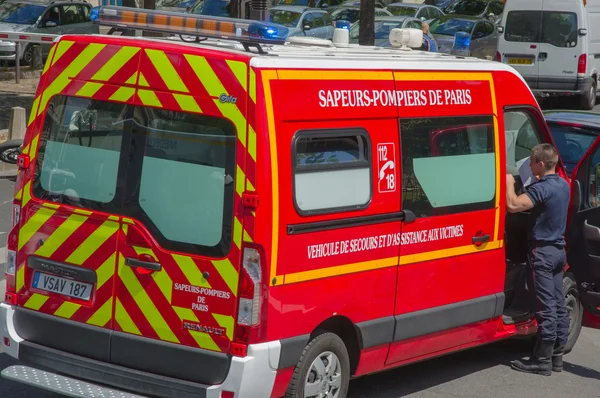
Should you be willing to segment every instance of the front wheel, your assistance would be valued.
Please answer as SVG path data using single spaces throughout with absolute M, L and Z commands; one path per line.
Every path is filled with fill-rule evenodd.
M 350 372 L 348 351 L 344 343 L 337 335 L 327 332 L 321 332 L 308 343 L 294 371 L 286 396 L 288 398 L 345 398 L 349 387 Z
M 595 79 L 591 86 L 587 93 L 586 93 L 582 95 L 580 100 L 581 104 L 581 108 L 584 110 L 593 110 L 596 104 L 597 88 L 597 83 Z
M 22 140 L 10 140 L 0 144 L 0 160 L 6 163 L 12 164 L 16 164 L 18 155 L 21 153 L 22 145 L 23 144 Z

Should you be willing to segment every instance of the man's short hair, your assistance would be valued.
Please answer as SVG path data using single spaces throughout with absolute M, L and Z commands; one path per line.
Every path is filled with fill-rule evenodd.
M 559 156 L 557 150 L 552 145 L 547 143 L 543 143 L 535 146 L 532 150 L 532 155 L 533 159 L 537 162 L 543 162 L 545 170 L 549 171 L 554 169 L 557 165 Z

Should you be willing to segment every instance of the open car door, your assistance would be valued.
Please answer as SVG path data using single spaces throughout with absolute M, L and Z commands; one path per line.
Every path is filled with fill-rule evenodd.
M 600 136 L 594 142 L 574 170 L 572 176 L 571 201 L 567 234 L 567 257 L 569 265 L 576 278 L 579 287 L 580 301 L 583 306 L 583 325 L 600 329 L 600 189 L 598 185 L 600 181 Z

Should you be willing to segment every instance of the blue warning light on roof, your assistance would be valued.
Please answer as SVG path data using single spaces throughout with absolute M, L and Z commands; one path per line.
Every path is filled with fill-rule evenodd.
M 467 51 L 470 49 L 470 45 L 471 39 L 470 34 L 466 32 L 456 32 L 455 35 L 454 41 L 453 50 L 460 51 Z
M 289 29 L 282 25 L 257 21 L 255 22 L 251 22 L 248 26 L 248 34 L 250 38 L 255 38 L 265 40 L 281 41 L 287 39 L 289 33 Z
M 349 21 L 345 20 L 337 20 L 335 24 L 335 28 L 337 28 L 349 30 L 351 25 Z

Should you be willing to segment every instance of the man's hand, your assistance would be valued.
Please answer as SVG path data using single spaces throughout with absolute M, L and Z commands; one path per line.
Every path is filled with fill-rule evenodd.
M 530 198 L 525 194 L 517 196 L 514 189 L 515 181 L 514 177 L 510 174 L 506 174 L 506 184 L 507 206 L 507 211 L 510 213 L 515 213 L 525 211 L 530 209 L 534 207 L 534 205 Z

